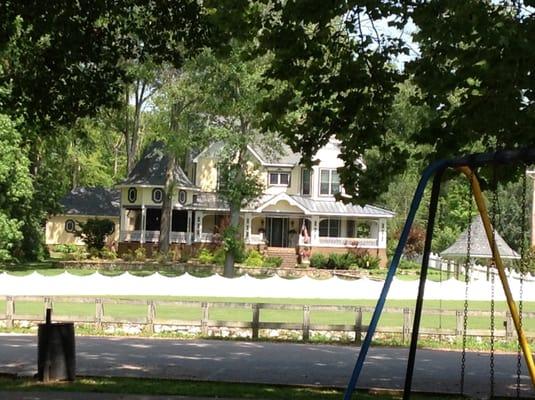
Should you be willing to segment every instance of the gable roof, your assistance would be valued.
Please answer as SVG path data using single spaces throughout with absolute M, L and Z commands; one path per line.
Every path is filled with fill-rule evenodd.
M 165 145 L 162 141 L 157 141 L 152 143 L 146 148 L 141 157 L 125 180 L 119 183 L 117 187 L 138 185 L 139 186 L 164 186 L 165 184 L 167 165 L 169 157 L 165 151 Z M 173 173 L 175 182 L 179 188 L 196 188 L 181 168 L 177 165 Z
M 247 146 L 249 151 L 257 160 L 262 166 L 269 166 L 292 167 L 299 164 L 301 157 L 300 153 L 294 153 L 290 147 L 285 144 L 279 145 L 281 146 L 280 151 L 271 153 L 260 146 L 253 144 Z M 212 143 L 200 152 L 193 160 L 194 163 L 198 162 L 200 158 L 208 156 L 214 157 L 223 148 L 223 144 L 220 140 Z
M 108 189 L 101 187 L 80 187 L 73 190 L 60 200 L 60 202 L 65 214 L 70 215 L 105 216 L 111 216 L 118 217 L 120 214 L 120 191 L 113 189 Z

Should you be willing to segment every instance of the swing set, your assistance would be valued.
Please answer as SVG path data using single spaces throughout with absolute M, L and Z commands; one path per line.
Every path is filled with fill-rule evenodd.
M 428 166 L 423 172 L 414 195 L 409 212 L 394 255 L 387 273 L 382 290 L 370 322 L 353 371 L 344 395 L 344 400 L 350 400 L 359 378 L 391 285 L 403 252 L 412 225 L 429 181 L 433 178 L 424 248 L 409 353 L 408 357 L 403 396 L 404 400 L 410 398 L 414 370 L 425 288 L 429 264 L 433 234 L 442 179 L 446 171 L 455 170 L 465 175 L 469 182 L 472 195 L 483 223 L 485 232 L 492 254 L 492 282 L 494 282 L 494 269 L 498 273 L 518 338 L 519 347 L 517 362 L 517 397 L 520 397 L 521 351 L 523 354 L 532 385 L 535 389 L 535 366 L 530 348 L 522 327 L 522 288 L 523 268 L 521 268 L 520 299 L 518 307 L 513 297 L 508 283 L 504 265 L 495 240 L 495 221 L 497 197 L 494 193 L 491 218 L 489 214 L 477 175 L 478 168 L 488 166 L 493 168 L 493 179 L 496 180 L 496 169 L 500 166 L 519 164 L 529 165 L 535 162 L 535 147 L 518 150 L 473 154 L 461 158 L 437 161 Z M 463 328 L 463 341 L 460 389 L 461 394 L 464 394 L 467 318 L 470 252 L 470 229 L 469 227 L 465 272 L 465 294 Z M 491 371 L 490 382 L 490 397 L 494 398 L 494 285 L 492 285 L 491 302 L 491 326 L 490 347 L 491 351 L 490 364 Z M 526 196 L 526 183 L 524 175 L 523 220 L 525 222 Z M 521 249 L 524 256 L 524 244 Z M 525 231 L 524 223 L 521 231 Z

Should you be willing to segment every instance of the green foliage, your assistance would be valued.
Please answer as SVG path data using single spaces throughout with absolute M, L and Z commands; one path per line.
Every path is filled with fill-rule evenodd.
M 122 253 L 121 257 L 124 261 L 128 262 L 131 262 L 135 260 L 135 256 L 133 251 L 130 249 L 128 249 L 128 250 Z
M 399 269 L 402 270 L 420 270 L 421 266 L 419 263 L 411 260 L 408 260 L 404 258 L 402 258 L 399 263 Z
M 360 255 L 355 258 L 355 262 L 357 267 L 363 269 L 374 270 L 379 268 L 380 264 L 380 258 L 376 257 L 367 253 L 365 253 Z
M 225 252 L 231 252 L 234 256 L 236 262 L 241 262 L 245 259 L 246 255 L 245 248 L 245 243 L 239 237 L 239 230 L 237 227 L 229 226 L 224 229 L 223 234 L 223 248 Z
M 263 262 L 262 267 L 269 268 L 280 268 L 280 267 L 282 264 L 283 260 L 281 257 L 275 256 L 269 256 L 271 257 L 266 257 L 264 261 Z
M 106 237 L 113 232 L 115 226 L 114 222 L 108 219 L 89 218 L 86 222 L 79 222 L 80 229 L 76 230 L 76 235 L 81 237 L 90 252 L 93 250 L 101 251 L 105 244 Z
M 328 257 L 327 265 L 326 267 L 330 269 L 340 269 L 347 270 L 356 261 L 354 256 L 349 253 L 338 254 L 340 253 L 331 253 Z
M 79 246 L 75 244 L 59 244 L 55 246 L 54 247 L 54 251 L 61 253 L 68 254 L 74 253 L 78 251 Z
M 320 253 L 313 253 L 310 258 L 310 266 L 313 268 L 320 268 L 318 269 L 326 268 L 328 260 L 328 259 L 324 254 Z
M 256 250 L 253 250 L 249 251 L 243 263 L 244 265 L 252 267 L 260 267 L 264 265 L 264 258 L 261 253 Z
M 223 247 L 219 247 L 214 251 L 213 258 L 213 263 L 217 264 L 218 265 L 224 265 L 226 254 L 226 252 L 224 248 Z
M 117 253 L 114 251 L 106 247 L 104 247 L 100 252 L 100 257 L 109 260 L 116 260 L 117 258 Z
M 13 257 L 24 256 L 17 248 L 21 246 L 24 236 L 24 224 L 26 216 L 32 212 L 30 207 L 33 195 L 33 186 L 28 173 L 30 163 L 28 157 L 26 148 L 23 144 L 22 138 L 13 121 L 4 114 L 0 114 L 0 261 L 10 261 Z
M 135 261 L 143 262 L 146 261 L 147 257 L 146 255 L 146 251 L 145 247 L 141 246 L 134 251 L 134 257 Z
M 205 248 L 202 248 L 197 255 L 197 258 L 201 264 L 210 264 L 214 263 L 214 256 L 211 251 Z

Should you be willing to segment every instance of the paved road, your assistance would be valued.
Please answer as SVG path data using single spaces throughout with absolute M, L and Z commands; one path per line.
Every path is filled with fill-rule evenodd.
M 156 377 L 164 378 L 283 384 L 316 385 L 342 387 L 346 385 L 358 353 L 358 348 L 353 346 L 204 340 L 188 341 L 161 339 L 77 337 L 77 375 L 100 376 Z M 417 358 L 413 387 L 416 391 L 455 392 L 459 391 L 460 352 L 429 350 L 419 350 Z M 408 349 L 394 348 L 371 348 L 359 386 L 398 389 L 403 387 Z M 15 373 L 23 375 L 33 375 L 36 371 L 37 341 L 35 336 L 13 335 L 0 335 L 0 373 Z M 489 355 L 474 352 L 467 355 L 465 388 L 470 395 L 485 398 L 489 391 Z M 516 356 L 511 354 L 496 354 L 496 395 L 514 395 L 516 378 Z M 535 396 L 525 369 L 522 378 L 523 395 Z

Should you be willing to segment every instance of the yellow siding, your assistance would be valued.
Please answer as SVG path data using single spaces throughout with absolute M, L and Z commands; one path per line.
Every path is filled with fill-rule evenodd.
M 196 181 L 198 186 L 204 191 L 215 191 L 217 186 L 217 170 L 215 161 L 212 159 L 202 158 L 204 159 L 200 159 L 197 165 L 197 174 Z
M 287 193 L 292 195 L 296 195 L 300 194 L 301 174 L 300 175 L 301 169 L 300 167 L 294 167 L 291 172 L 291 176 L 290 187 L 289 186 L 286 192 Z
M 77 222 L 85 222 L 89 217 L 80 216 L 59 215 L 50 217 L 46 224 L 45 235 L 45 242 L 47 245 L 64 244 L 69 244 L 84 245 L 83 241 L 78 237 L 71 233 L 65 231 L 65 220 L 71 219 Z M 99 217 L 112 220 L 115 224 L 115 230 L 113 234 L 108 237 L 107 242 L 110 243 L 113 241 L 118 242 L 120 226 L 119 225 L 119 217 Z

